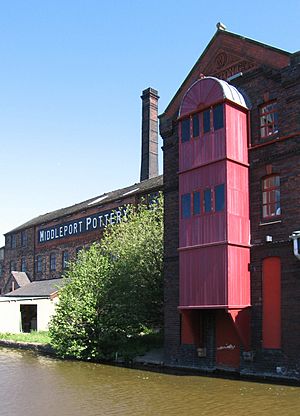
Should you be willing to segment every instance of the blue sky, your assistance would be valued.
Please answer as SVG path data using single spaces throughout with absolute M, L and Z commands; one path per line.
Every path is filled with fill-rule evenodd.
M 286 3 L 265 0 L 248 3 L 238 1 L 222 2 L 185 1 L 91 0 L 0 0 L 0 52 L 1 66 L 0 89 L 0 175 L 1 179 L 0 220 L 0 246 L 4 244 L 2 234 L 36 216 L 139 181 L 140 157 L 141 91 L 150 86 L 159 90 L 159 113 L 163 111 L 215 32 L 218 20 L 224 22 L 228 30 L 291 52 L 299 51 L 298 30 L 300 11 L 298 1 L 292 0 Z

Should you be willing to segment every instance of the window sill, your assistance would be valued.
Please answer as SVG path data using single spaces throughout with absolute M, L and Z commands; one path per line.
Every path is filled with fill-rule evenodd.
M 263 226 L 275 224 L 281 223 L 283 221 L 280 219 L 278 220 L 265 222 L 261 222 L 260 221 L 259 226 Z

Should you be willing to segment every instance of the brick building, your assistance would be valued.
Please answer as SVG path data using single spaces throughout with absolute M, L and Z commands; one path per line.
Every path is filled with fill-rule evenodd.
M 66 208 L 61 209 L 39 216 L 12 230 L 5 235 L 5 247 L 0 250 L 1 292 L 6 293 L 19 288 L 22 283 L 18 278 L 19 274 L 14 272 L 24 272 L 31 281 L 60 278 L 69 260 L 75 259 L 77 254 L 80 249 L 89 247 L 92 243 L 99 240 L 106 225 L 110 223 L 118 223 L 126 213 L 125 204 L 137 204 L 142 197 L 150 197 L 162 189 L 163 183 L 162 176 L 158 176 L 158 123 L 157 119 L 158 95 L 156 90 L 149 88 L 143 91 L 142 97 L 142 144 L 141 181 L 125 188 L 106 193 Z
M 300 307 L 300 259 L 296 237 L 294 247 L 290 236 L 300 228 L 300 91 L 300 53 L 290 53 L 226 31 L 219 23 L 217 31 L 160 118 L 160 132 L 164 142 L 165 248 L 165 362 L 171 365 L 192 367 L 212 370 L 218 368 L 249 373 L 269 373 L 280 376 L 300 376 Z

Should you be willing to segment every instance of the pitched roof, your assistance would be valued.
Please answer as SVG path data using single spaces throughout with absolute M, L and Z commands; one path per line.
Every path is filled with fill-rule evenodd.
M 30 227 L 35 226 L 39 224 L 45 223 L 68 215 L 73 214 L 82 210 L 103 205 L 105 203 L 116 201 L 128 195 L 137 195 L 144 194 L 152 190 L 157 189 L 162 187 L 163 183 L 163 175 L 159 175 L 159 176 L 134 184 L 130 186 L 106 193 L 100 195 L 95 197 L 68 207 L 63 208 L 38 216 L 6 233 L 5 235 L 14 232 Z
M 4 295 L 6 297 L 49 297 L 58 291 L 62 287 L 66 284 L 66 279 L 61 278 L 59 279 L 52 279 L 48 280 L 34 281 L 26 285 Z
M 30 283 L 30 280 L 25 272 L 13 271 L 11 273 L 14 278 L 16 281 L 19 287 L 22 287 Z
M 277 68 L 281 68 L 287 66 L 292 55 L 291 53 L 265 44 L 229 31 L 218 29 L 196 62 L 160 117 L 167 113 L 171 115 L 173 111 L 177 111 L 177 107 L 181 100 L 184 92 L 198 79 L 200 74 L 207 76 L 213 76 L 226 80 L 227 76 L 222 76 L 222 67 L 234 63 L 238 64 L 242 62 L 244 69 L 240 72 L 246 72 L 253 69 L 262 64 Z

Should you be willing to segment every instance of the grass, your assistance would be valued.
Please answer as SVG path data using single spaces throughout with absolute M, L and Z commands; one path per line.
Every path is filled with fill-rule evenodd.
M 0 340 L 8 340 L 17 342 L 21 341 L 22 342 L 35 342 L 45 344 L 49 344 L 50 342 L 50 337 L 48 332 L 46 331 L 33 331 L 29 333 L 19 333 L 15 334 L 11 333 L 0 333 Z

